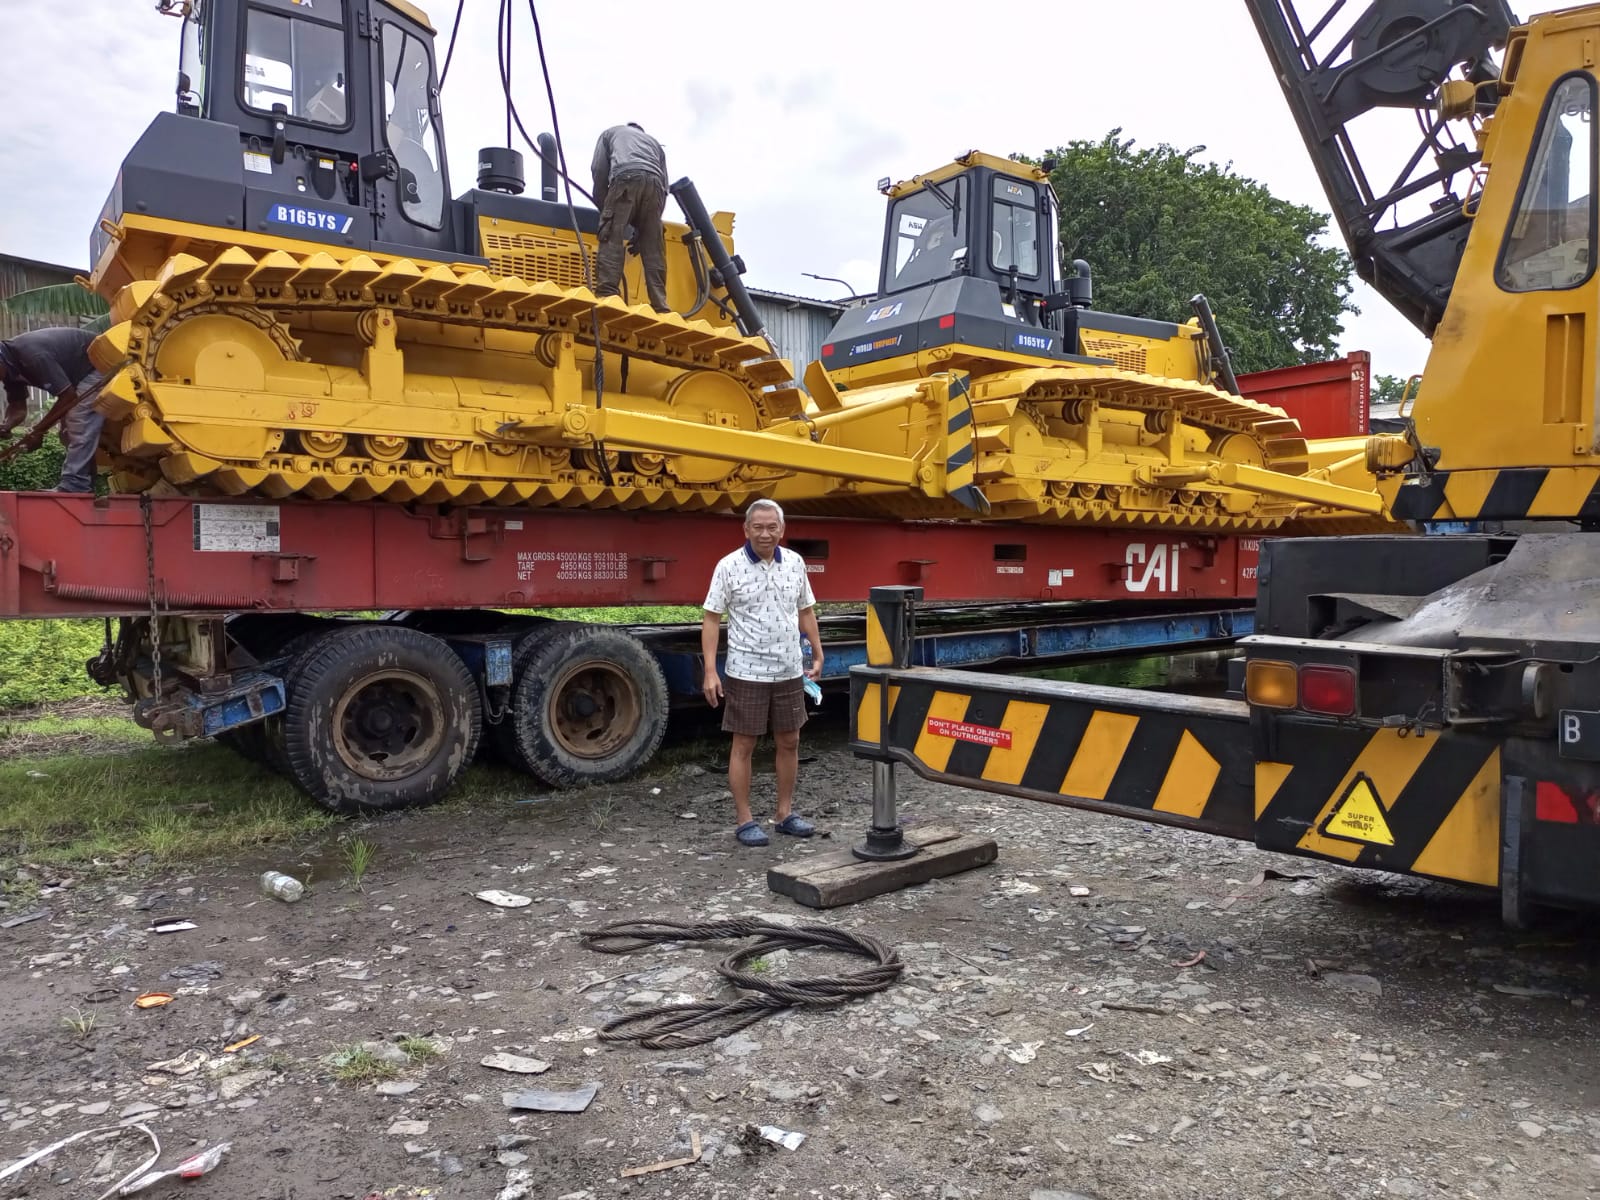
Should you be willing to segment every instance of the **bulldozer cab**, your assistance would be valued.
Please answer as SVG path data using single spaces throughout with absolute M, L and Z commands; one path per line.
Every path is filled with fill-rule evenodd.
M 885 190 L 890 199 L 879 287 L 881 296 L 895 294 L 960 275 L 989 280 L 1017 294 L 1012 304 L 1042 301 L 1057 290 L 1059 279 L 1053 254 L 1042 253 L 1043 232 L 1053 228 L 1054 198 L 1043 170 L 1018 163 L 972 153 L 951 166 Z
M 190 0 L 183 8 L 177 114 L 236 128 L 243 155 L 246 227 L 308 240 L 347 244 L 370 237 L 375 248 L 446 251 L 459 249 L 450 218 L 449 190 L 433 60 L 433 30 L 425 14 L 404 0 Z
M 870 304 L 845 310 L 822 348 L 822 363 L 836 384 L 855 386 L 908 378 L 954 366 L 981 374 L 1050 362 L 1114 365 L 1186 378 L 1198 375 L 1192 330 L 1176 323 L 1092 312 L 1088 264 L 1077 262 L 1074 276 L 1063 279 L 1057 249 L 1057 200 L 1045 168 L 974 151 L 936 170 L 900 183 L 879 182 L 888 202 L 878 292 Z

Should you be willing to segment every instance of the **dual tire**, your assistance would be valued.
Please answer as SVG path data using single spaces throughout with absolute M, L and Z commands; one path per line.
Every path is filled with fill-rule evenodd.
M 262 762 L 290 778 L 320 804 L 336 812 L 388 811 L 431 804 L 443 798 L 472 759 L 484 727 L 479 688 L 459 656 L 442 639 L 404 625 L 367 623 L 305 633 L 285 646 L 287 705 L 282 715 L 224 735 L 221 740 L 249 759 Z M 613 627 L 554 622 L 525 633 L 514 651 L 512 704 L 489 734 L 502 759 L 557 788 L 604 784 L 634 773 L 650 759 L 665 734 L 669 704 L 665 679 L 655 657 L 634 636 Z

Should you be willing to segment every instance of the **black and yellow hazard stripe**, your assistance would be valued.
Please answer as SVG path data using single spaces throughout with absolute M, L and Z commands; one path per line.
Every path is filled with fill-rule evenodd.
M 1405 736 L 1397 729 L 1359 730 L 1291 718 L 1271 718 L 1274 760 L 1256 765 L 1257 843 L 1264 848 L 1313 855 L 1359 866 L 1491 886 L 1498 882 L 1501 773 L 1499 741 L 1447 731 Z M 1384 837 L 1354 838 L 1330 832 L 1330 822 L 1358 779 L 1365 779 L 1379 804 Z
M 1252 774 L 1244 704 L 1231 701 L 1135 693 L 1135 705 L 1116 702 L 1130 693 L 1117 689 L 1079 688 L 1069 698 L 1058 688 L 1038 681 L 1006 680 L 960 672 L 918 670 L 858 673 L 852 676 L 852 740 L 858 754 L 903 762 L 927 778 L 1053 802 L 1116 812 L 1245 839 L 1253 838 Z
M 988 500 L 976 483 L 976 464 L 975 421 L 969 393 L 970 389 L 968 376 L 964 373 L 952 373 L 948 378 L 947 389 L 945 447 L 945 490 L 948 495 L 969 509 L 986 514 L 991 510 Z
M 1401 520 L 1420 521 L 1466 520 L 1592 519 L 1600 516 L 1600 467 L 1564 467 L 1439 471 L 1404 481 L 1396 492 L 1392 507 L 1393 515 Z
M 992 677 L 940 670 L 858 671 L 852 674 L 852 747 L 863 756 L 900 762 L 933 780 L 1193 828 L 1255 842 L 1263 848 L 1384 870 L 1488 886 L 1498 883 L 1502 755 L 1496 739 L 1447 731 L 1407 737 L 1395 729 L 1365 730 L 1285 714 L 1268 716 L 1259 743 L 1272 746 L 1272 760 L 1255 760 L 1249 708 L 1242 702 Z M 1358 823 L 1336 819 L 1358 784 L 1373 817 L 1374 833 L 1351 836 Z

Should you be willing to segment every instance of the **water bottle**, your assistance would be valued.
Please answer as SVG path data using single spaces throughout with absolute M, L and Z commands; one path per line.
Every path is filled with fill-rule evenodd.
M 301 882 L 285 874 L 275 870 L 268 870 L 261 875 L 260 884 L 263 894 L 291 904 L 301 899 L 305 893 L 305 887 Z

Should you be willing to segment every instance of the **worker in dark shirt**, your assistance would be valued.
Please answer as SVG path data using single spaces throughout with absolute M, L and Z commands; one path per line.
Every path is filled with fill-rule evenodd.
M 25 419 L 28 389 L 35 386 L 55 397 L 55 403 L 26 436 L 5 452 L 5 458 L 39 448 L 47 431 L 59 423 L 63 425 L 62 439 L 67 449 L 57 492 L 87 493 L 93 491 L 93 469 L 104 417 L 94 405 L 104 379 L 89 360 L 88 350 L 96 335 L 82 329 L 59 327 L 30 331 L 0 342 L 0 382 L 4 388 L 6 400 L 5 417 L 0 423 L 0 436 L 7 437 Z
M 667 192 L 667 172 L 664 153 L 660 143 L 634 122 L 605 129 L 597 142 L 592 163 L 595 200 L 600 212 L 596 295 L 603 297 L 619 294 L 625 258 L 628 226 L 634 228 L 634 245 L 641 256 L 648 300 L 657 312 L 668 312 L 663 218 Z

